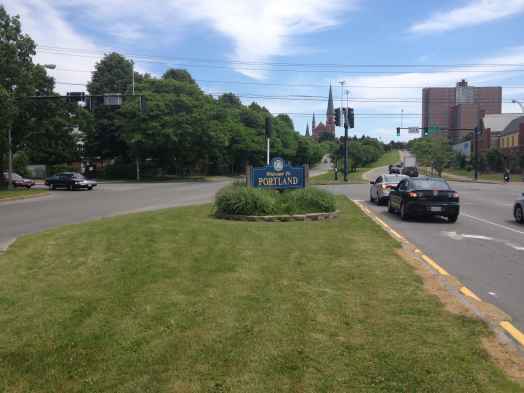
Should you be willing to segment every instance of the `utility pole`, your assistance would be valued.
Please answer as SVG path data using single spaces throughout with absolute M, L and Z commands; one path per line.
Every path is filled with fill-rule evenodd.
M 348 142 L 349 137 L 348 133 L 349 125 L 349 90 L 346 90 L 346 109 L 344 112 L 344 121 L 345 137 L 344 156 L 344 181 L 346 182 L 348 181 L 349 159 L 349 145 L 348 147 L 349 140 Z
M 12 126 L 10 125 L 8 129 L 8 189 L 11 190 L 13 189 L 12 179 L 13 167 L 13 162 L 12 141 Z
M 474 130 L 474 147 L 475 153 L 474 174 L 474 178 L 476 182 L 478 180 L 479 172 L 479 129 L 477 126 Z

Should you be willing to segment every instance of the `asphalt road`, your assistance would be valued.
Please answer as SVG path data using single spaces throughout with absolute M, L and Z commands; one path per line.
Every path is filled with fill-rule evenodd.
M 451 224 L 444 219 L 437 218 L 403 221 L 397 216 L 388 213 L 386 207 L 373 205 L 369 201 L 369 185 L 353 185 L 332 187 L 335 192 L 344 194 L 355 200 L 365 201 L 366 206 L 436 261 L 484 300 L 494 304 L 512 316 L 514 324 L 524 331 L 524 226 L 514 222 L 512 215 L 513 202 L 524 192 L 524 184 L 489 184 L 450 182 L 451 186 L 461 195 L 461 214 L 457 223 Z M 370 173 L 369 178 L 375 178 L 384 173 L 386 168 L 381 168 Z
M 229 181 L 212 181 L 214 182 L 168 183 L 124 183 L 100 184 L 94 191 L 52 191 L 48 196 L 16 201 L 0 202 L 0 250 L 4 248 L 15 239 L 23 235 L 66 224 L 79 223 L 99 218 L 134 212 L 153 210 L 186 205 L 207 203 L 212 201 L 217 191 Z

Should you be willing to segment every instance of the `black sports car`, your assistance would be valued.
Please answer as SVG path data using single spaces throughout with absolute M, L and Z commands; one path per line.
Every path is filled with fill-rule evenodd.
M 98 185 L 97 184 L 96 181 L 86 179 L 83 175 L 73 172 L 64 172 L 55 175 L 48 178 L 45 183 L 50 189 L 63 188 L 68 189 L 72 191 L 75 189 L 86 189 L 91 190 Z
M 447 217 L 449 222 L 456 222 L 458 218 L 460 210 L 458 193 L 451 189 L 449 185 L 444 179 L 431 177 L 417 177 L 402 180 L 396 188 L 390 192 L 389 198 L 388 211 L 391 213 L 399 212 L 402 220 L 406 220 L 415 216 L 442 216 Z
M 514 216 L 516 221 L 520 223 L 524 223 L 524 193 L 523 193 L 520 199 L 515 202 L 514 209 Z

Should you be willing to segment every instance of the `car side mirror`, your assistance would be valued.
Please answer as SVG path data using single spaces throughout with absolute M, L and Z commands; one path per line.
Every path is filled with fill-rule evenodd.
M 368 182 L 372 185 L 376 183 L 373 181 Z

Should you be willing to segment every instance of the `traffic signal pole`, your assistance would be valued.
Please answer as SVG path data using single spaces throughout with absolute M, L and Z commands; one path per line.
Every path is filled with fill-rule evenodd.
M 479 140 L 478 135 L 479 131 L 478 127 L 474 129 L 474 145 L 475 155 L 474 176 L 474 180 L 477 181 L 479 176 Z
M 13 161 L 12 140 L 12 128 L 13 127 L 9 126 L 8 131 L 8 181 L 8 189 L 11 190 L 13 189 L 12 179 L 13 167 Z

